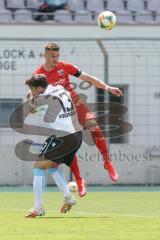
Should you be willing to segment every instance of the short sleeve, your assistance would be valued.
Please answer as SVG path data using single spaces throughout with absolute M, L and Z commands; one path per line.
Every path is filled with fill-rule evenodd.
M 76 76 L 74 77 L 79 77 L 81 75 L 82 71 L 76 66 L 69 63 L 63 62 L 63 65 L 65 69 L 65 72 L 66 70 L 68 74 L 71 75 Z
M 32 74 L 32 76 L 36 74 L 44 74 L 43 66 L 42 65 L 36 69 Z

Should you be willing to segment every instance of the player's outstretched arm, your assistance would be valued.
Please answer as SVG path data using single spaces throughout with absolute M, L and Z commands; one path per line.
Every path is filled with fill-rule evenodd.
M 94 85 L 95 87 L 103 89 L 113 94 L 114 95 L 119 96 L 117 97 L 123 96 L 123 94 L 122 92 L 119 88 L 110 86 L 106 84 L 98 78 L 94 76 L 88 74 L 84 72 L 82 72 L 82 74 L 78 77 L 82 80 L 87 81 Z

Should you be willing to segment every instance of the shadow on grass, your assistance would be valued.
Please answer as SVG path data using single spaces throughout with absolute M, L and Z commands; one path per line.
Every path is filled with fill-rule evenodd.
M 76 217 L 72 216 L 48 216 L 46 217 L 36 217 L 36 219 L 59 219 L 57 218 L 62 219 L 63 217 L 63 219 L 67 218 L 68 220 L 68 218 L 73 219 L 78 219 L 89 218 L 100 219 L 98 218 L 107 219 L 111 219 L 111 217 L 103 216 L 76 216 L 78 217 L 74 216 Z

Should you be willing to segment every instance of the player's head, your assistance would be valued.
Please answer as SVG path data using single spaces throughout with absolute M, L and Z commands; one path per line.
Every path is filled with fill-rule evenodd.
M 50 67 L 54 67 L 57 63 L 59 59 L 59 50 L 60 50 L 59 46 L 55 43 L 47 43 L 45 46 L 45 50 L 44 55 L 46 62 L 46 64 Z
M 38 96 L 38 95 L 43 93 L 48 85 L 48 82 L 46 76 L 43 74 L 36 74 L 34 75 L 29 79 L 26 80 L 25 83 L 30 88 L 32 93 L 34 96 Z

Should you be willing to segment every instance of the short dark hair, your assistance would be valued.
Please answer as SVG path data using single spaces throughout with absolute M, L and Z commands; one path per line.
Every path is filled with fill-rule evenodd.
M 60 47 L 55 43 L 47 43 L 45 46 L 45 51 L 48 50 L 59 51 Z
M 39 87 L 46 88 L 48 86 L 48 82 L 46 76 L 43 74 L 34 74 L 31 78 L 26 80 L 25 83 L 27 85 L 30 87 L 37 87 L 35 88 Z

